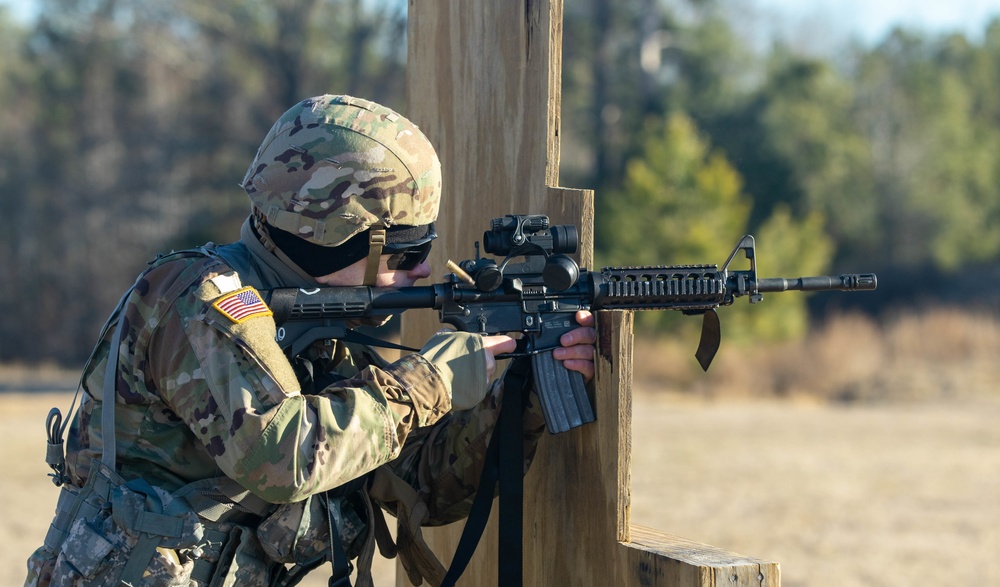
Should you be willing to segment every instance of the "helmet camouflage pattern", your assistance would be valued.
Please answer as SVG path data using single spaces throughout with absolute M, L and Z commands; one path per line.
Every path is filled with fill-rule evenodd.
M 274 226 L 318 245 L 336 246 L 375 225 L 389 226 L 398 225 L 420 226 L 434 221 L 438 215 L 441 187 L 440 163 L 433 147 L 417 126 L 401 115 L 374 102 L 348 96 L 325 95 L 304 100 L 284 113 L 267 134 L 242 182 L 255 208 Z

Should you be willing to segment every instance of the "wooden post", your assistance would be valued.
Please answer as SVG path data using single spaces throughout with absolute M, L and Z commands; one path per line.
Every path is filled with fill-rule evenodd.
M 444 169 L 444 197 L 432 265 L 442 271 L 445 259 L 468 259 L 491 218 L 510 213 L 546 213 L 557 223 L 578 224 L 584 241 L 579 261 L 592 267 L 593 192 L 558 188 L 562 14 L 562 0 L 413 0 L 409 1 L 407 115 L 419 125 L 438 149 Z M 695 587 L 763 585 L 775 587 L 781 582 L 778 565 L 631 525 L 629 517 L 630 494 L 632 315 L 626 312 L 602 312 L 598 318 L 600 337 L 595 396 L 596 422 L 559 435 L 545 435 L 526 481 L 524 584 L 529 586 L 588 585 Z M 493 519 L 460 585 L 497 585 L 496 506 Z M 424 532 L 446 566 L 456 547 L 464 523 Z M 440 327 L 434 315 L 405 313 L 403 339 L 414 345 Z M 409 585 L 404 572 L 397 572 L 397 586 Z

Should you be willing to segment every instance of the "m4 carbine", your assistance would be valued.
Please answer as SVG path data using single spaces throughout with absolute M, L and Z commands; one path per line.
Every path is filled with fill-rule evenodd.
M 577 327 L 574 314 L 579 310 L 628 309 L 637 310 L 678 310 L 688 315 L 704 315 L 697 360 L 706 371 L 720 346 L 721 334 L 716 307 L 732 304 L 736 298 L 746 296 L 752 304 L 761 301 L 763 293 L 787 291 L 874 290 L 878 283 L 874 274 L 786 278 L 757 278 L 754 239 L 749 235 L 743 237 L 720 269 L 717 265 L 688 265 L 602 268 L 599 272 L 584 270 L 569 256 L 578 249 L 578 229 L 571 225 L 550 226 L 545 215 L 509 215 L 492 220 L 490 229 L 484 233 L 483 244 L 486 253 L 503 258 L 501 262 L 481 256 L 476 242 L 476 258 L 447 265 L 452 271 L 444 283 L 422 286 L 391 288 L 358 286 L 305 289 L 275 289 L 262 293 L 271 308 L 278 328 L 277 342 L 291 359 L 317 340 L 344 338 L 351 320 L 390 315 L 417 308 L 438 309 L 440 321 L 462 331 L 485 334 L 523 333 L 514 356 L 530 356 L 538 393 L 550 434 L 562 432 L 595 420 L 581 373 L 567 370 L 551 355 L 563 334 Z M 749 270 L 734 270 L 729 267 L 741 251 L 749 261 Z

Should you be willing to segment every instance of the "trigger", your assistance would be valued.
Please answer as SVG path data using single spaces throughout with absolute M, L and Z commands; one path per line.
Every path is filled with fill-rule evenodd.
M 705 312 L 703 316 L 703 324 L 700 341 L 695 356 L 704 371 L 707 371 L 717 352 L 720 346 L 721 340 L 721 324 L 717 313 L 713 308 Z

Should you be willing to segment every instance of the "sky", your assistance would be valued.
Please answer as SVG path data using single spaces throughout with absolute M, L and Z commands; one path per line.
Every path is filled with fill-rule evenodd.
M 896 25 L 932 33 L 960 31 L 976 39 L 982 32 L 985 24 L 992 16 L 1000 16 L 1000 0 L 731 0 L 734 6 L 742 4 L 756 7 L 753 11 L 758 18 L 764 18 L 765 23 L 757 23 L 763 28 L 780 31 L 787 36 L 809 38 L 819 32 L 845 37 L 855 37 L 866 43 L 875 43 Z M 29 19 L 37 6 L 35 0 L 0 0 L 0 6 L 9 6 L 16 17 Z M 673 0 L 665 0 L 668 4 Z
M 830 24 L 851 36 L 855 36 L 866 42 L 876 42 L 895 26 L 900 25 L 917 30 L 933 33 L 959 31 L 978 39 L 991 17 L 1000 15 L 1000 0 L 752 0 L 752 4 L 768 14 L 772 13 L 789 21 L 785 26 L 813 28 L 825 23 Z

